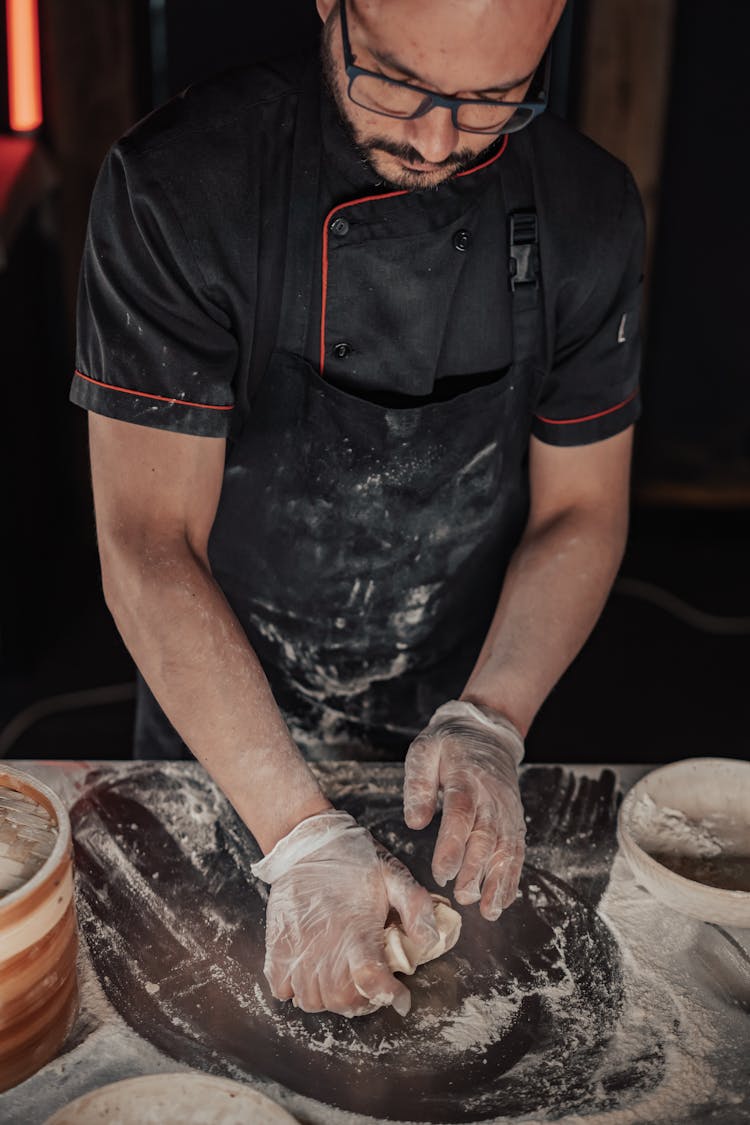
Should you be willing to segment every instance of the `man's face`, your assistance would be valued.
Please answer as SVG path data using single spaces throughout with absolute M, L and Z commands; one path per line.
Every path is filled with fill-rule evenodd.
M 350 44 L 357 66 L 450 96 L 522 101 L 566 0 L 346 0 Z M 435 187 L 475 161 L 496 139 L 494 135 L 468 133 L 454 129 L 448 108 L 435 107 L 423 117 L 407 120 L 390 118 L 359 107 L 348 96 L 348 80 L 344 67 L 339 0 L 318 0 L 318 9 L 325 23 L 322 41 L 323 72 L 342 119 L 360 153 L 387 183 L 410 191 Z

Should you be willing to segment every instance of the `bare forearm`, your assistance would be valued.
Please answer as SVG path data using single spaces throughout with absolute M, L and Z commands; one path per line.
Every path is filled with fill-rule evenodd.
M 181 550 L 170 545 L 168 552 L 122 553 L 102 560 L 107 601 L 126 646 L 176 730 L 222 789 L 265 852 L 303 818 L 330 806 L 290 736 L 258 660 L 236 618 L 205 563 L 184 546 Z
M 626 520 L 606 522 L 596 512 L 572 510 L 537 528 L 527 531 L 511 561 L 495 615 L 477 662 L 460 698 L 489 706 L 505 713 L 525 736 L 539 707 L 585 642 L 602 610 L 622 558 L 626 533 Z

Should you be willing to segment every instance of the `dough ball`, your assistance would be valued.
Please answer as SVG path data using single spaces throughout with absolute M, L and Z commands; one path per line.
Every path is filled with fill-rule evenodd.
M 428 948 L 420 947 L 407 936 L 399 922 L 392 922 L 385 926 L 385 948 L 386 960 L 391 971 L 411 975 L 415 972 L 417 967 L 442 955 L 452 948 L 459 938 L 461 927 L 461 915 L 450 906 L 448 899 L 432 893 L 434 918 L 439 934 L 438 940 Z

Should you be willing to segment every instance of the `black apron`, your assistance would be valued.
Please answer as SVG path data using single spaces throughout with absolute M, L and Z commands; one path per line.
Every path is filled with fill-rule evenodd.
M 382 396 L 351 394 L 325 377 L 347 343 L 326 331 L 323 374 L 303 358 L 308 337 L 316 241 L 321 237 L 317 195 L 321 152 L 316 97 L 301 98 L 295 145 L 284 282 L 276 346 L 246 422 L 228 446 L 223 489 L 209 545 L 211 568 L 260 660 L 294 739 L 309 759 L 399 759 L 437 706 L 462 692 L 492 619 L 508 561 L 522 532 L 528 513 L 528 441 L 546 360 L 543 306 L 537 251 L 533 188 L 525 136 L 513 136 L 501 158 L 500 180 L 505 214 L 509 219 L 508 252 L 512 282 L 513 361 L 510 367 L 471 389 L 425 405 L 387 405 Z M 386 193 L 335 210 L 356 236 L 356 274 L 350 284 L 351 317 L 366 319 L 368 283 L 382 279 L 382 261 L 400 257 L 405 266 L 435 238 L 435 201 L 431 193 Z M 183 757 L 188 752 L 142 681 L 136 723 L 135 757 Z M 451 182 L 439 189 L 448 200 L 447 225 L 463 237 L 467 216 L 477 223 L 477 201 Z M 443 331 L 423 304 L 418 332 Z M 496 176 L 482 198 L 499 213 Z M 347 293 L 347 273 L 337 275 L 335 292 Z M 439 269 L 431 273 L 430 287 L 443 284 Z M 340 303 L 329 315 L 347 315 Z

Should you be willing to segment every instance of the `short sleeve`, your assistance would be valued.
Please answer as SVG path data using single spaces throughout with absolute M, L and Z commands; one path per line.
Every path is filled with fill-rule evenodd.
M 640 415 L 641 318 L 645 225 L 641 199 L 629 170 L 623 165 L 623 188 L 618 206 L 614 206 L 612 226 L 601 230 L 588 257 L 581 256 L 580 274 L 563 287 L 556 315 L 555 348 L 551 370 L 545 379 L 532 426 L 533 435 L 546 443 L 564 446 L 589 444 L 615 435 L 633 424 Z
M 179 219 L 178 203 L 162 185 L 170 180 L 158 171 L 165 154 L 132 153 L 120 142 L 111 148 L 100 170 L 90 204 L 88 227 L 79 275 L 75 370 L 70 391 L 71 401 L 91 411 L 124 421 L 202 436 L 225 437 L 229 432 L 234 399 L 233 388 L 238 348 L 229 317 L 213 299 Z

